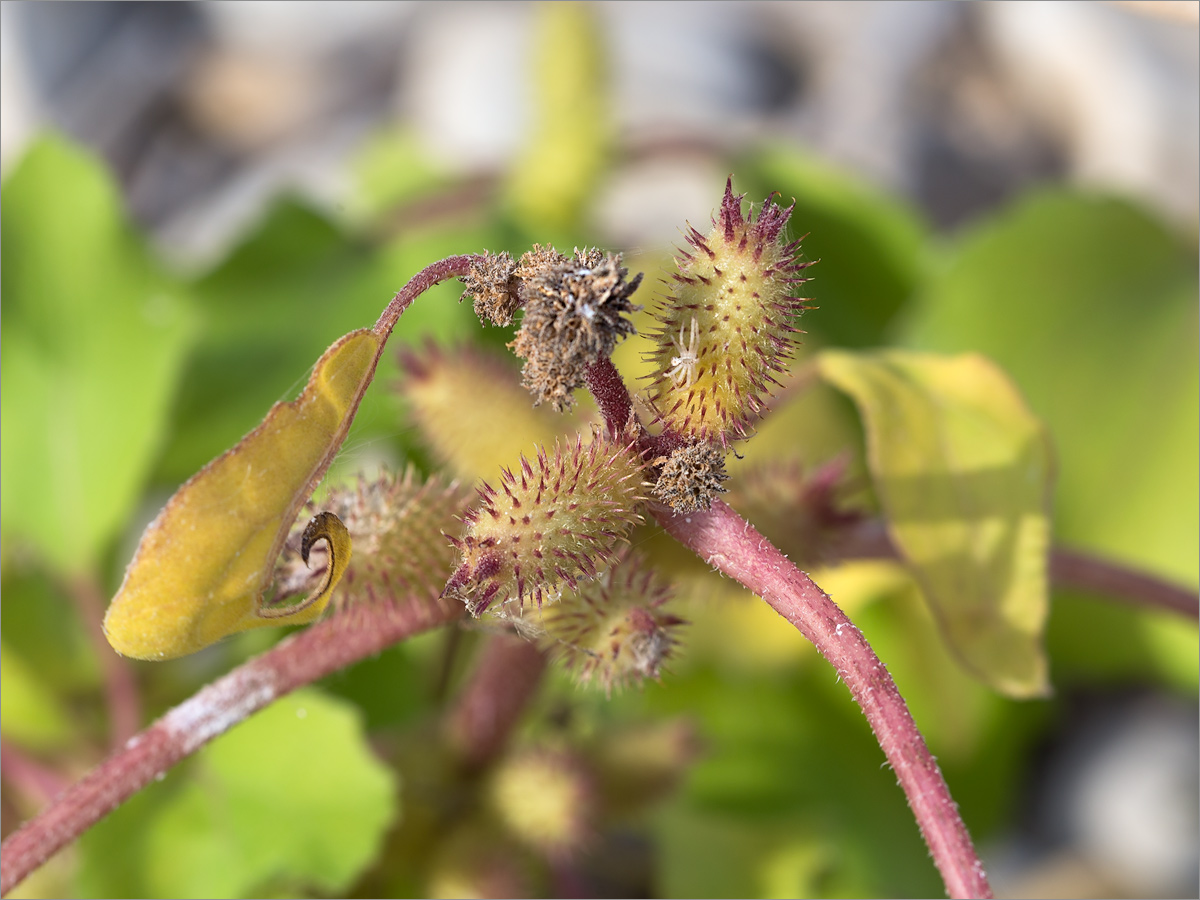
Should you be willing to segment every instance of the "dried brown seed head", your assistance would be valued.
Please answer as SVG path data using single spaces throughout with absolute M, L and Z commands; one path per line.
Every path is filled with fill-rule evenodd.
M 573 405 L 572 391 L 583 385 L 586 371 L 599 358 L 610 355 L 618 339 L 636 332 L 625 315 L 639 309 L 629 299 L 641 282 L 641 274 L 626 282 L 627 270 L 620 265 L 620 256 L 595 250 L 577 250 L 570 259 L 548 248 L 537 247 L 522 260 L 517 270 L 524 304 L 522 323 L 510 347 L 526 361 L 522 371 L 523 382 L 535 398 L 535 404 L 550 402 L 560 412 Z
M 677 513 L 686 513 L 708 509 L 717 495 L 726 491 L 722 483 L 728 479 L 724 464 L 725 452 L 719 445 L 699 442 L 678 447 L 669 456 L 654 461 L 662 466 L 660 475 L 652 490 L 653 496 L 667 504 Z
M 507 252 L 482 254 L 472 263 L 469 274 L 461 279 L 465 289 L 462 298 L 472 297 L 474 301 L 474 311 L 481 321 L 487 320 L 498 326 L 506 326 L 511 323 L 513 314 L 522 302 L 519 293 L 519 280 L 517 274 L 517 264 Z

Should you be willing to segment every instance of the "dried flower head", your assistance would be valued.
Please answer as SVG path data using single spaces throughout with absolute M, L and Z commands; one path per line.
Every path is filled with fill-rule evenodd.
M 474 301 L 474 311 L 481 321 L 487 320 L 496 325 L 505 326 L 511 323 L 513 314 L 522 302 L 518 289 L 517 264 L 507 252 L 485 253 L 472 262 L 469 274 L 460 278 L 465 288 L 462 299 L 471 296 Z
M 565 595 L 560 602 L 541 611 L 539 640 L 578 672 L 581 682 L 595 678 L 607 691 L 631 681 L 658 677 L 664 663 L 678 642 L 673 632 L 685 622 L 666 610 L 671 594 L 668 584 L 658 577 L 642 556 L 633 554 L 625 556 L 599 578 L 582 586 L 575 595 Z
M 448 485 L 434 478 L 422 482 L 411 468 L 401 476 L 385 473 L 375 480 L 360 479 L 356 486 L 334 488 L 320 504 L 321 509 L 332 512 L 342 521 L 350 535 L 355 551 L 332 602 L 336 610 L 356 602 L 377 602 L 416 597 L 432 602 L 439 596 L 445 577 L 452 569 L 454 554 L 441 537 L 440 530 L 449 527 L 466 504 L 466 493 L 459 484 Z M 311 511 L 303 514 L 289 536 L 276 567 L 276 603 L 290 596 L 307 593 L 322 580 L 328 561 L 327 547 L 322 543 L 312 548 L 306 565 L 302 557 L 302 537 Z
M 722 485 L 728 478 L 725 468 L 725 452 L 719 445 L 699 442 L 677 447 L 668 457 L 661 457 L 653 462 L 662 466 L 659 477 L 652 490 L 653 496 L 670 506 L 676 513 L 686 513 L 708 509 L 717 495 L 727 489 Z
M 524 384 L 535 398 L 535 405 L 548 400 L 559 412 L 573 405 L 572 391 L 583 385 L 586 369 L 600 358 L 610 355 L 618 338 L 636 333 L 626 314 L 640 309 L 628 300 L 641 282 L 641 274 L 626 282 L 627 270 L 620 265 L 620 256 L 593 250 L 578 251 L 570 259 L 550 249 L 538 247 L 523 257 L 517 272 L 525 302 L 522 323 L 510 347 L 526 361 L 522 370 Z
M 542 448 L 533 462 L 522 455 L 517 471 L 502 470 L 499 490 L 485 483 L 478 489 L 479 503 L 463 517 L 465 527 L 462 538 L 449 538 L 460 551 L 460 564 L 448 582 L 444 594 L 464 601 L 475 616 L 494 605 L 513 603 L 520 609 L 528 595 L 539 605 L 556 597 L 564 584 L 575 589 L 581 579 L 593 578 L 609 563 L 617 543 L 640 518 L 638 510 L 644 498 L 644 463 L 631 436 L 625 435 L 616 440 L 597 435 L 587 447 L 580 438 L 565 450 L 557 446 L 551 456 Z
M 752 421 L 763 411 L 766 399 L 778 383 L 772 375 L 782 371 L 790 356 L 795 317 L 806 308 L 805 301 L 792 295 L 793 286 L 806 280 L 800 274 L 810 263 L 798 259 L 799 241 L 787 242 L 781 237 L 792 210 L 766 200 L 755 218 L 753 211 L 743 214 L 742 195 L 734 195 L 730 178 L 719 212 L 707 237 L 692 227 L 687 237 L 690 248 L 680 251 L 673 293 L 658 312 L 658 348 L 651 356 L 657 368 L 652 393 L 661 421 L 675 433 L 727 445 L 729 440 L 745 437 Z

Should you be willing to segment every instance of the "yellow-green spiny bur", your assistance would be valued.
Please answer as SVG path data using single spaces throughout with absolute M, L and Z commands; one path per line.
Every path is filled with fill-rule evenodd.
M 685 622 L 665 609 L 671 597 L 671 589 L 640 556 L 623 558 L 599 578 L 582 586 L 576 594 L 565 594 L 560 602 L 541 610 L 540 623 L 543 630 L 539 638 L 543 646 L 559 655 L 567 666 L 575 670 L 582 682 L 597 680 L 607 692 L 628 682 L 658 677 L 663 665 L 678 642 L 673 632 Z
M 334 604 L 339 609 L 361 602 L 371 603 L 419 600 L 432 603 L 438 597 L 455 561 L 455 551 L 444 539 L 440 531 L 451 528 L 468 503 L 467 492 L 457 483 L 447 484 L 435 477 L 423 482 L 410 467 L 403 475 L 385 473 L 374 479 L 361 479 L 357 485 L 333 488 L 320 502 L 320 508 L 332 512 L 344 523 L 356 550 L 346 569 Z M 276 603 L 296 594 L 309 594 L 324 575 L 328 562 L 328 551 L 317 547 L 307 565 L 300 555 L 302 535 L 297 527 L 287 541 L 276 570 Z
M 311 622 L 322 613 L 350 557 L 350 541 L 344 527 L 332 516 L 313 519 L 303 553 L 319 538 L 328 542 L 334 562 L 318 592 L 295 606 L 269 607 L 262 600 L 274 576 L 274 563 L 300 510 L 343 442 L 362 396 L 372 377 L 383 345 L 376 332 L 364 328 L 340 338 L 321 356 L 303 392 L 293 401 L 274 405 L 262 423 L 230 450 L 207 465 L 180 488 L 146 530 L 104 619 L 104 632 L 116 652 L 135 658 L 159 660 L 190 654 L 233 633 L 257 627 Z
M 529 596 L 539 605 L 556 598 L 563 585 L 576 588 L 580 580 L 593 578 L 611 562 L 616 544 L 641 518 L 637 510 L 644 500 L 644 464 L 630 435 L 613 440 L 599 435 L 586 447 L 578 437 L 573 447 L 556 448 L 551 456 L 542 447 L 533 461 L 523 456 L 515 471 L 503 469 L 498 489 L 485 483 L 478 489 L 479 503 L 464 516 L 464 536 L 450 539 L 461 553 L 459 566 L 446 585 L 445 595 L 464 601 L 475 616 L 492 606 L 515 602 L 519 608 Z
M 402 377 L 398 388 L 427 447 L 459 477 L 472 481 L 484 477 L 523 452 L 534 452 L 537 446 L 549 444 L 566 431 L 577 431 L 578 420 L 554 412 L 548 407 L 532 407 L 527 391 L 518 384 L 508 360 L 470 346 L 442 349 L 431 343 L 419 349 L 404 348 L 399 355 Z
M 798 261 L 799 241 L 787 242 L 782 233 L 793 208 L 781 208 L 769 198 L 757 213 L 742 214 L 743 195 L 734 195 L 730 179 L 712 230 L 706 237 L 692 227 L 687 237 L 689 247 L 681 251 L 672 292 L 656 315 L 662 329 L 655 335 L 659 345 L 652 358 L 656 365 L 652 397 L 666 428 L 682 436 L 727 444 L 729 440 L 745 437 L 753 421 L 761 415 L 792 350 L 795 317 L 806 308 L 804 300 L 791 295 L 795 285 L 807 280 L 799 274 L 811 263 Z

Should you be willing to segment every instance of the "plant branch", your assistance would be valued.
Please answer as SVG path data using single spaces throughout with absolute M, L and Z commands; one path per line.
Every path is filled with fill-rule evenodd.
M 448 718 L 447 725 L 451 745 L 456 748 L 465 765 L 472 769 L 482 767 L 500 752 L 540 684 L 547 662 L 546 654 L 534 643 L 513 635 L 501 633 L 489 636 L 469 681 Z
M 428 266 L 413 276 L 401 290 L 396 293 L 374 326 L 374 330 L 385 342 L 404 310 L 425 291 L 444 280 L 469 274 L 471 264 L 482 257 L 478 255 L 459 255 L 448 257 Z
M 63 793 L 46 808 L 6 839 L 0 849 L 0 894 L 5 894 L 54 854 L 166 770 L 276 699 L 413 635 L 462 617 L 462 607 L 424 602 L 359 605 L 296 634 L 214 682 L 171 710 Z
M 98 658 L 104 677 L 104 685 L 110 725 L 109 750 L 116 750 L 138 731 L 142 718 L 141 694 L 131 666 L 127 660 L 113 653 L 103 630 L 102 623 L 104 615 L 105 601 L 100 584 L 94 575 L 88 574 L 70 580 L 66 586 Z
M 1116 599 L 1138 607 L 1167 611 L 1200 620 L 1200 596 L 1197 592 L 1171 583 L 1155 575 L 1135 569 L 1080 551 L 1058 547 L 1051 550 L 1049 562 L 1050 580 L 1055 587 L 1092 592 Z M 837 535 L 833 551 L 840 559 L 860 559 L 867 558 L 900 559 L 900 555 L 887 533 L 886 525 L 881 519 L 864 519 Z
M 1081 552 L 1060 547 L 1053 550 L 1050 562 L 1050 573 L 1054 585 L 1098 593 L 1140 606 L 1157 608 L 1174 612 L 1200 620 L 1200 597 L 1195 590 L 1185 589 L 1149 573 L 1131 568 Z
M 765 538 L 729 506 L 717 500 L 708 511 L 681 515 L 662 507 L 653 508 L 658 521 L 670 534 L 710 564 L 762 597 L 809 639 L 833 666 L 864 713 L 898 779 L 951 897 L 991 897 L 990 888 L 965 826 L 939 770 L 889 673 L 861 633 L 829 597 Z

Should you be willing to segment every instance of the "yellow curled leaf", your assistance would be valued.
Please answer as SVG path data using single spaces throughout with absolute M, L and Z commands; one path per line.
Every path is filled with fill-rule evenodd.
M 235 632 L 268 625 L 303 624 L 319 617 L 349 560 L 349 535 L 334 515 L 318 515 L 305 532 L 308 548 L 322 538 L 329 544 L 330 562 L 326 579 L 314 594 L 296 605 L 265 607 L 264 595 L 273 580 L 274 563 L 302 504 L 311 494 L 345 438 L 365 389 L 371 381 L 384 342 L 372 329 L 360 329 L 339 339 L 321 356 L 304 390 L 294 401 L 276 404 L 257 428 L 185 483 L 148 527 L 105 618 L 104 629 L 110 644 L 123 656 L 159 660 L 190 654 Z
M 866 433 L 867 463 L 894 545 L 920 585 L 949 647 L 968 670 L 997 690 L 1016 698 L 1047 694 L 1047 664 L 1041 643 L 1048 610 L 1047 577 L 1052 460 L 1047 432 L 1001 369 L 979 354 L 943 356 L 895 351 L 860 352 L 824 351 L 817 360 L 821 377 L 850 397 L 859 409 Z

